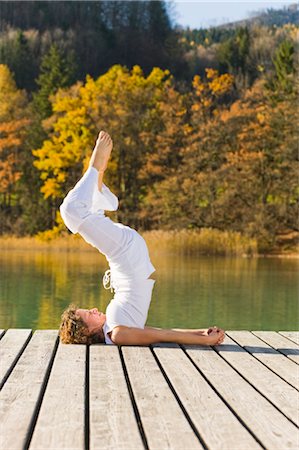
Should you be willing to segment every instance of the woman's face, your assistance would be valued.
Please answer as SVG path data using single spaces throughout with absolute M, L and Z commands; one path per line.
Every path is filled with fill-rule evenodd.
M 97 308 L 93 308 L 91 309 L 77 309 L 76 312 L 82 319 L 88 328 L 89 332 L 93 333 L 101 329 L 103 326 L 106 320 L 106 316 L 103 312 L 99 312 Z

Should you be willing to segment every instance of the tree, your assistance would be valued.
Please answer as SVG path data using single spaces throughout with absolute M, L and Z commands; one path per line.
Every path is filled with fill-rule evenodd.
M 39 86 L 39 90 L 33 94 L 33 105 L 40 119 L 48 118 L 52 113 L 52 107 L 49 99 L 50 95 L 55 94 L 59 88 L 69 87 L 74 81 L 75 67 L 74 56 L 72 55 L 65 56 L 56 44 L 52 44 L 48 52 L 42 59 L 40 67 L 40 74 L 36 81 L 37 85 Z
M 152 146 L 153 139 L 149 139 L 149 133 L 159 133 L 163 126 L 160 105 L 163 98 L 170 98 L 169 88 L 173 82 L 169 72 L 156 68 L 146 77 L 139 66 L 134 66 L 131 73 L 127 68 L 117 65 L 96 80 L 88 76 L 84 86 L 80 83 L 67 90 L 59 91 L 53 99 L 53 110 L 54 114 L 48 121 L 50 138 L 44 142 L 42 147 L 32 152 L 36 158 L 35 165 L 41 173 L 41 178 L 44 183 L 41 189 L 46 198 L 61 199 L 65 193 L 77 180 L 87 166 L 95 139 L 99 129 L 107 129 L 115 141 L 115 147 L 107 175 L 109 183 L 116 191 L 123 206 L 119 215 L 122 221 L 129 220 L 131 224 L 138 224 L 138 215 L 140 207 L 140 199 L 144 192 L 144 175 L 142 171 L 150 154 L 157 150 Z M 160 144 L 156 139 L 156 145 Z
M 0 38 L 0 62 L 7 64 L 16 74 L 17 82 L 27 70 L 31 72 L 30 92 L 35 88 L 34 82 L 40 61 L 49 49 L 48 43 L 55 43 L 61 48 L 68 51 L 72 50 L 80 63 L 77 67 L 76 79 L 84 80 L 87 73 L 95 78 L 104 73 L 114 64 L 126 65 L 130 69 L 135 65 L 140 65 L 146 74 L 150 73 L 153 67 L 159 67 L 170 70 L 176 75 L 183 77 L 187 69 L 179 41 L 179 33 L 173 29 L 169 15 L 170 9 L 164 1 L 78 1 L 72 2 L 62 1 L 58 4 L 51 1 L 19 2 L 17 13 L 12 2 L 0 1 L 0 8 L 1 23 L 5 31 Z M 22 30 L 23 36 L 28 36 L 30 29 L 37 37 L 38 45 L 35 52 L 30 53 L 29 64 L 23 67 L 18 64 L 18 72 L 16 67 L 11 65 L 11 58 L 17 43 L 11 41 L 10 36 L 17 30 Z M 8 59 L 1 59 L 3 50 Z M 63 39 L 59 39 L 59 34 L 63 34 Z M 30 45 L 35 40 L 31 37 Z M 6 53 L 7 43 L 10 48 Z
M 193 88 L 192 99 L 192 104 L 191 108 L 192 112 L 192 121 L 193 127 L 200 125 L 204 125 L 207 121 L 218 113 L 218 107 L 225 102 L 229 102 L 232 96 L 234 85 L 234 77 L 230 74 L 225 73 L 220 75 L 218 70 L 210 68 L 205 68 L 206 76 L 204 80 L 198 75 L 194 76 L 192 84 Z
M 251 73 L 251 69 L 248 63 L 248 58 L 250 47 L 250 32 L 248 27 L 236 29 L 235 36 L 229 38 L 220 45 L 218 49 L 218 57 L 220 64 L 221 70 L 227 71 L 233 75 L 234 75 L 237 85 L 243 88 L 250 87 L 254 73 Z
M 183 140 L 184 144 L 180 153 L 181 160 L 174 172 L 166 170 L 167 176 L 154 184 L 147 197 L 148 202 L 156 213 L 155 218 L 161 228 L 199 228 L 206 227 L 227 230 L 237 231 L 258 239 L 260 252 L 275 247 L 277 237 L 281 232 L 298 230 L 297 218 L 298 214 L 298 165 L 297 150 L 298 134 L 296 126 L 298 119 L 297 95 L 286 96 L 282 101 L 273 103 L 265 89 L 265 80 L 258 80 L 241 98 L 229 105 L 220 102 L 215 96 L 217 92 L 226 95 L 232 86 L 226 78 L 221 79 L 214 71 L 207 70 L 208 76 L 206 82 L 196 77 L 193 82 L 194 90 L 190 107 L 191 116 L 185 125 L 186 134 Z M 298 82 L 292 88 L 298 92 Z
M 1 43 L 0 48 L 0 63 L 8 66 L 11 71 L 15 74 L 15 80 L 18 87 L 27 90 L 32 90 L 34 86 L 34 78 L 36 67 L 35 59 L 30 47 L 24 32 L 20 30 L 16 30 L 12 35 L 11 39 L 8 38 Z
M 273 92 L 275 97 L 280 99 L 286 95 L 292 94 L 294 87 L 294 77 L 296 76 L 295 63 L 295 48 L 293 43 L 289 40 L 285 40 L 281 42 L 281 43 L 275 53 L 273 60 L 275 70 L 273 75 L 271 76 L 266 84 L 266 88 Z
M 184 162 L 185 172 L 182 176 L 182 189 L 184 193 L 191 192 L 190 198 L 182 206 L 188 215 L 191 224 L 198 226 L 212 226 L 223 230 L 229 229 L 247 234 L 252 237 L 258 238 L 260 250 L 273 246 L 280 230 L 297 230 L 296 217 L 298 213 L 298 173 L 296 119 L 298 115 L 295 96 L 286 98 L 282 102 L 274 104 L 268 99 L 264 86 L 264 80 L 260 80 L 239 100 L 233 103 L 229 109 L 224 108 L 199 131 L 193 144 L 189 146 Z
M 169 114 L 164 118 L 165 130 L 161 135 L 161 144 L 166 136 L 165 142 L 169 145 L 167 154 L 171 155 L 175 162 L 169 169 L 169 163 L 159 165 L 160 170 L 164 176 L 157 180 L 149 192 L 147 200 L 147 208 L 150 212 L 149 217 L 156 219 L 156 226 L 167 228 L 175 227 L 179 228 L 208 226 L 212 224 L 216 226 L 214 210 L 214 199 L 216 192 L 212 186 L 213 180 L 217 181 L 214 175 L 216 169 L 221 166 L 224 157 L 220 151 L 225 134 L 220 132 L 218 115 L 222 104 L 233 88 L 234 78 L 229 74 L 219 75 L 219 71 L 207 67 L 205 80 L 196 74 L 193 80 L 193 91 L 184 98 L 179 96 L 172 102 L 166 98 L 164 108 L 173 110 L 173 117 Z M 211 208 L 211 218 L 207 212 L 207 208 Z M 203 171 L 206 177 L 206 181 L 203 180 Z M 152 157 L 157 159 L 156 152 Z M 167 135 L 172 136 L 171 141 Z
M 225 174 L 229 184 L 234 187 L 234 194 L 227 199 L 232 203 L 236 197 L 243 205 L 242 219 L 245 232 L 259 238 L 260 249 L 273 246 L 277 235 L 284 229 L 293 230 L 298 229 L 296 217 L 298 213 L 298 183 L 297 136 L 296 123 L 298 119 L 298 110 L 296 106 L 296 97 L 285 98 L 282 102 L 274 104 L 265 97 L 264 83 L 262 79 L 248 92 L 243 101 L 239 103 L 239 109 L 230 116 L 222 117 L 229 129 L 233 125 L 237 117 L 242 117 L 243 126 L 239 128 L 237 148 L 227 152 L 227 161 L 218 176 Z
M 22 167 L 24 163 L 24 141 L 26 137 L 27 128 L 30 122 L 28 115 L 28 101 L 24 91 L 18 90 L 12 74 L 7 66 L 0 64 L 0 184 L 1 226 L 0 233 L 12 231 L 18 208 L 18 182 L 22 175 Z

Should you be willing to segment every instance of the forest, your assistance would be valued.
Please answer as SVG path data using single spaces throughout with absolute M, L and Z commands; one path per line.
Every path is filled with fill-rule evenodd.
M 178 27 L 174 21 L 170 3 L 162 1 L 79 1 L 75 2 L 25 1 L 19 2 L 1 1 L 0 6 L 0 235 L 39 236 L 48 239 L 68 234 L 59 214 L 59 207 L 63 198 L 85 171 L 99 130 L 103 129 L 110 133 L 115 144 L 105 182 L 120 199 L 120 209 L 110 217 L 141 230 L 190 230 L 213 229 L 221 231 L 234 231 L 257 240 L 260 251 L 270 251 L 279 245 L 284 236 L 298 236 L 298 23 L 299 13 L 297 4 L 279 11 L 269 10 L 259 17 L 233 25 L 194 30 Z

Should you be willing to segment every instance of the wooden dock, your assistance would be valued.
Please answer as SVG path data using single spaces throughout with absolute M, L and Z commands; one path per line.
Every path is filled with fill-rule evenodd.
M 299 332 L 239 331 L 228 331 L 224 344 L 216 347 L 182 346 L 167 344 L 148 347 L 93 345 L 64 345 L 59 343 L 57 330 L 38 330 L 33 333 L 28 329 L 10 329 L 5 332 L 1 329 L 0 352 L 0 446 L 1 450 L 45 449 L 154 450 L 166 450 L 219 449 L 223 450 L 268 449 L 299 449 L 298 423 L 299 353 Z

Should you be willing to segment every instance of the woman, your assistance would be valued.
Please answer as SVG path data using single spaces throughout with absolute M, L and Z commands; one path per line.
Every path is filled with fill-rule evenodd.
M 114 292 L 114 297 L 109 304 L 104 315 L 95 308 L 89 310 L 80 308 L 72 304 L 63 313 L 60 328 L 60 337 L 63 343 L 88 343 L 103 342 L 107 344 L 126 345 L 147 345 L 159 342 L 174 342 L 182 344 L 191 344 L 212 345 L 221 344 L 224 339 L 224 331 L 215 327 L 203 330 L 164 329 L 145 327 L 155 279 L 149 277 L 156 271 L 151 262 L 146 244 L 143 238 L 133 229 L 120 223 L 115 223 L 104 215 L 104 210 L 115 211 L 118 207 L 118 199 L 103 182 L 103 176 L 108 164 L 113 145 L 112 140 L 108 133 L 101 131 L 96 142 L 87 171 L 65 198 L 60 208 L 61 215 L 66 225 L 72 233 L 79 233 L 85 240 L 105 255 L 110 267 L 105 273 L 103 280 L 104 287 Z

